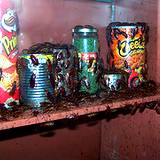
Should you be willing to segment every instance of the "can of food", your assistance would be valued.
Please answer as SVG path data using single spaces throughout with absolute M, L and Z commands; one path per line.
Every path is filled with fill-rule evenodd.
M 102 77 L 103 77 L 103 79 L 101 84 L 102 88 L 105 88 L 103 89 L 109 92 L 112 91 L 120 91 L 126 89 L 127 89 L 128 79 L 128 74 L 127 72 L 119 71 L 105 71 Z
M 54 82 L 55 62 L 55 58 L 53 54 L 31 54 L 27 53 L 21 55 L 18 60 L 18 69 L 20 84 L 20 102 L 25 105 L 28 105 L 34 107 L 40 107 L 42 102 L 52 102 L 53 99 L 54 101 L 54 86 L 55 86 Z
M 95 94 L 99 89 L 99 84 L 97 80 L 98 69 L 99 50 L 98 31 L 97 29 L 92 26 L 86 25 L 88 26 L 76 26 L 72 31 L 72 36 L 73 38 L 72 43 L 76 48 L 78 53 L 79 65 L 78 76 L 80 83 L 80 92 L 85 92 L 91 94 Z
M 4 104 L 7 106 L 8 103 L 13 101 L 17 101 L 18 103 L 19 97 L 19 84 L 18 75 L 16 69 L 16 65 L 18 53 L 18 41 L 17 37 L 18 31 L 18 20 L 14 5 L 11 1 L 12 0 L 0 0 L 0 104 Z
M 72 95 L 77 91 L 78 77 L 77 73 L 78 69 L 78 57 L 77 52 L 74 46 L 70 45 L 64 44 L 62 45 L 56 45 L 54 48 L 53 53 L 56 57 L 55 75 L 55 95 L 59 97 L 63 97 L 67 96 Z
M 145 53 L 146 49 L 145 47 L 147 40 L 147 36 L 148 26 L 144 23 L 134 23 L 136 24 L 130 23 L 121 23 L 115 22 L 110 24 L 107 28 L 107 38 L 108 44 L 111 50 L 111 52 L 112 64 L 115 68 L 123 70 L 129 73 L 130 74 L 128 82 L 128 86 L 131 87 L 137 87 L 141 82 L 145 80 L 144 72 L 145 70 Z

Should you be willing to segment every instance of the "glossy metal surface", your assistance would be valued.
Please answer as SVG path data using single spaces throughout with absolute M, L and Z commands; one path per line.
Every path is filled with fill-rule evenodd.
M 47 61 L 49 56 L 52 63 L 52 69 L 54 70 L 53 64 L 54 62 L 54 57 L 55 56 L 51 55 L 45 57 L 44 55 L 42 56 L 38 54 L 32 55 L 36 57 L 39 63 L 38 65 L 34 65 L 30 57 L 32 56 L 24 53 L 19 59 L 19 63 L 18 67 L 20 82 L 20 94 L 21 92 L 20 100 L 22 104 L 29 105 L 33 107 L 40 107 L 40 104 L 43 102 L 49 102 L 47 95 L 47 92 L 49 92 L 52 96 L 54 92 L 54 89 L 52 85 L 51 86 L 50 75 L 51 73 L 54 78 L 54 72 L 50 73 L 48 69 L 48 66 Z M 31 79 L 33 74 L 35 74 L 35 78 L 32 82 Z M 35 83 L 33 85 L 33 87 L 31 87 L 31 83 Z

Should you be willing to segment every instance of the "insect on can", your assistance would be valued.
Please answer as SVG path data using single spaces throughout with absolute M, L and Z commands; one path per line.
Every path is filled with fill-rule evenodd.
M 31 54 L 27 53 L 21 55 L 18 60 L 18 70 L 20 82 L 20 102 L 25 105 L 28 105 L 32 107 L 40 107 L 42 102 L 52 102 L 52 101 L 54 97 L 54 73 L 55 57 L 51 54 Z
M 109 91 L 107 92 L 114 91 L 119 91 L 123 90 L 127 88 L 128 78 L 128 74 L 127 72 L 117 71 L 104 71 L 104 73 L 102 77 L 103 77 L 103 80 L 101 84 L 102 88 L 105 88 L 103 89 Z
M 125 71 L 129 73 L 128 86 L 132 88 L 133 87 L 137 87 L 139 84 L 145 80 L 145 75 L 144 75 L 146 67 L 145 58 L 146 47 L 148 26 L 144 23 L 123 23 L 115 22 L 110 24 L 107 28 L 107 38 L 108 44 L 111 50 L 111 56 L 110 54 L 111 59 L 112 59 L 110 64 L 113 65 L 116 69 L 120 69 Z
M 86 25 L 88 26 L 76 26 L 72 31 L 72 36 L 73 38 L 72 43 L 76 48 L 78 53 L 79 65 L 78 76 L 80 83 L 80 92 L 85 92 L 91 94 L 95 94 L 99 89 L 99 84 L 97 80 L 98 68 L 99 50 L 98 31 L 97 29 L 92 26 Z
M 76 92 L 77 88 L 78 76 L 77 77 L 78 59 L 77 52 L 74 46 L 65 44 L 61 45 L 56 45 L 54 48 L 53 52 L 56 57 L 55 75 L 55 95 L 60 96 L 58 97 L 63 97 L 67 96 L 72 95 Z
M 18 33 L 18 20 L 14 5 L 11 0 L 0 0 L 0 104 L 5 104 L 7 108 L 7 104 L 13 101 L 17 101 L 18 103 L 19 97 L 19 83 L 18 76 L 16 68 L 16 65 L 18 53 L 18 41 L 17 37 Z

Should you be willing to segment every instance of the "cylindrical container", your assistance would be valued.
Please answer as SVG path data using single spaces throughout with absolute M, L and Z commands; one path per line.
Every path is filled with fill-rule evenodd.
M 107 28 L 107 38 L 109 46 L 111 50 L 111 56 L 113 59 L 113 64 L 112 64 L 115 68 L 120 69 L 126 71 L 130 74 L 128 82 L 128 86 L 131 87 L 137 87 L 141 82 L 145 80 L 145 76 L 143 75 L 145 68 L 145 46 L 147 39 L 147 32 L 148 26 L 144 23 L 134 23 L 136 24 L 128 23 L 118 23 L 114 22 L 116 23 L 111 23 Z
M 18 70 L 20 82 L 20 102 L 23 104 L 28 105 L 34 107 L 40 107 L 42 102 L 49 102 L 53 100 L 54 90 L 54 78 L 55 58 L 53 54 L 23 54 L 19 57 L 18 62 Z
M 108 91 L 119 91 L 127 88 L 128 80 L 128 74 L 127 72 L 117 71 L 105 71 L 102 77 L 103 79 L 102 84 L 100 84 L 104 86 L 101 88 L 103 88 Z
M 86 92 L 90 94 L 95 94 L 99 89 L 99 84 L 97 80 L 97 74 L 98 62 L 97 64 L 99 57 L 99 45 L 98 38 L 97 29 L 91 26 L 76 26 L 72 31 L 72 35 L 73 39 L 72 42 L 73 44 L 76 48 L 78 53 L 79 63 L 79 68 L 78 75 L 80 83 L 80 92 Z
M 56 45 L 54 48 L 53 52 L 56 57 L 55 75 L 55 95 L 61 97 L 72 95 L 77 91 L 77 86 L 78 78 L 77 74 L 78 66 L 78 56 L 74 46 L 70 45 L 65 45 Z
M 16 12 L 13 6 L 15 6 L 11 2 L 11 0 L 0 0 L 0 104 L 6 104 L 6 107 L 9 102 L 16 101 L 18 102 L 19 98 L 19 84 L 18 75 L 16 69 L 16 64 L 18 52 L 18 42 L 17 38 L 18 30 L 18 20 Z

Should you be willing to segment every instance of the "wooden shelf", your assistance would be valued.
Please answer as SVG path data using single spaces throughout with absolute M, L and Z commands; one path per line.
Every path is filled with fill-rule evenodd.
M 96 105 L 95 103 L 88 105 L 90 106 L 74 107 L 74 106 L 65 111 L 59 111 L 47 113 L 39 114 L 37 116 L 33 116 L 33 113 L 32 115 L 30 110 L 30 112 L 28 111 L 26 112 L 18 118 L 13 119 L 9 121 L 1 121 L 0 124 L 0 130 L 4 130 L 14 128 L 31 125 L 44 123 L 45 122 L 50 122 L 63 119 L 71 119 L 80 116 L 85 115 L 92 114 L 105 111 L 110 107 L 110 109 L 115 109 L 122 108 L 128 105 L 136 105 L 145 103 L 150 102 L 156 101 L 160 101 L 160 94 L 158 91 L 157 93 L 153 95 L 145 96 L 142 98 L 133 98 L 125 100 L 115 100 L 111 102 L 107 102 L 103 104 L 97 103 Z

